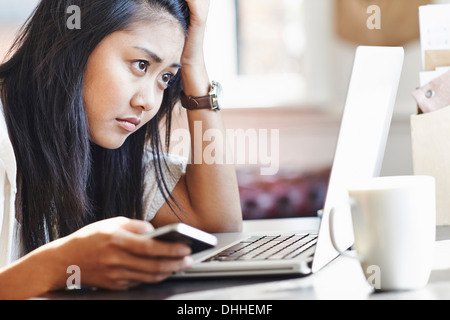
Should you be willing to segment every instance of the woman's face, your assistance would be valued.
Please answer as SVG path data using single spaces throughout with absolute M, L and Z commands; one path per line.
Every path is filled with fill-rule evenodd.
M 116 149 L 122 146 L 127 137 L 139 129 L 156 115 L 162 103 L 164 91 L 172 77 L 178 72 L 185 39 L 184 31 L 179 23 L 168 13 L 156 21 L 148 22 L 140 22 L 133 25 L 129 30 L 115 32 L 103 39 L 92 53 L 89 59 L 84 76 L 83 99 L 89 126 L 90 139 L 99 146 L 109 149 Z

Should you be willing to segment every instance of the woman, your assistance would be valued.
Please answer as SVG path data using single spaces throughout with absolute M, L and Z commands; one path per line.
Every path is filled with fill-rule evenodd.
M 181 221 L 210 232 L 238 231 L 241 227 L 241 215 L 235 171 L 231 165 L 184 164 L 174 157 L 161 155 L 159 124 L 165 118 L 166 132 L 170 133 L 171 113 L 182 92 L 187 97 L 206 97 L 211 87 L 204 62 L 203 41 L 210 0 L 102 0 L 76 1 L 42 0 L 13 47 L 14 52 L 0 68 L 0 84 L 4 118 L 0 117 L 0 287 L 0 298 L 25 298 L 64 288 L 68 277 L 67 268 L 72 265 L 80 267 L 82 285 L 111 289 L 126 289 L 140 284 L 161 281 L 173 273 L 191 267 L 190 249 L 180 244 L 169 244 L 145 238 L 142 234 L 164 225 Z M 189 125 L 193 133 L 194 122 L 201 121 L 203 130 L 212 128 L 224 130 L 220 112 L 206 109 L 187 110 Z M 67 9 L 71 4 L 80 7 L 80 29 L 67 29 Z

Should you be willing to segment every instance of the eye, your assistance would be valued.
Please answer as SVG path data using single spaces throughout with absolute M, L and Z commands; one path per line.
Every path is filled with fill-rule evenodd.
M 174 75 L 171 73 L 166 73 L 162 75 L 161 80 L 164 84 L 168 86 L 170 85 L 170 81 L 174 78 Z
M 150 65 L 148 61 L 142 60 L 138 60 L 133 63 L 135 67 L 139 72 L 143 73 L 147 73 L 149 65 Z

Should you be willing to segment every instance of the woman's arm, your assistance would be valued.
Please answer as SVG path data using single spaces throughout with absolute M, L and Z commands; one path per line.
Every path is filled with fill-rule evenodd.
M 40 296 L 50 291 L 64 289 L 71 274 L 67 269 L 73 265 L 79 267 L 81 285 L 116 290 L 124 290 L 141 284 L 161 281 L 176 272 L 189 268 L 192 264 L 189 247 L 182 244 L 166 243 L 147 238 L 142 235 L 153 230 L 152 226 L 147 222 L 120 217 L 101 221 L 85 227 L 70 235 L 47 244 L 26 255 L 12 264 L 0 269 L 0 299 L 24 299 Z
M 181 205 L 186 214 L 180 216 L 186 223 L 210 232 L 227 232 L 240 231 L 242 227 L 242 217 L 236 173 L 234 164 L 209 164 L 204 161 L 203 154 L 206 144 L 196 150 L 194 141 L 203 141 L 203 133 L 210 129 L 220 131 L 225 142 L 225 129 L 220 111 L 206 110 L 188 110 L 187 114 L 191 136 L 192 154 L 192 159 L 202 159 L 201 164 L 192 163 L 187 166 L 186 174 L 177 185 L 172 194 Z M 203 52 L 203 43 L 210 0 L 187 0 L 191 11 L 191 20 L 188 36 L 183 53 L 181 73 L 184 91 L 187 96 L 199 97 L 208 95 L 210 88 L 210 80 L 207 73 Z M 162 225 L 177 221 L 167 204 L 165 204 L 152 222 L 156 226 Z M 216 154 L 223 154 L 223 159 L 227 159 L 227 146 L 223 145 L 222 153 L 216 148 Z M 195 137 L 194 126 L 197 122 L 198 127 L 202 128 L 201 137 Z M 219 148 L 218 144 L 214 145 Z

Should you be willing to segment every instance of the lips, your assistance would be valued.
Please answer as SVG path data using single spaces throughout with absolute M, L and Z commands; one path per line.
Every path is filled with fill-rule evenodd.
M 137 118 L 117 118 L 116 120 L 118 123 L 120 127 L 129 132 L 134 132 L 139 124 L 141 123 L 141 120 Z

